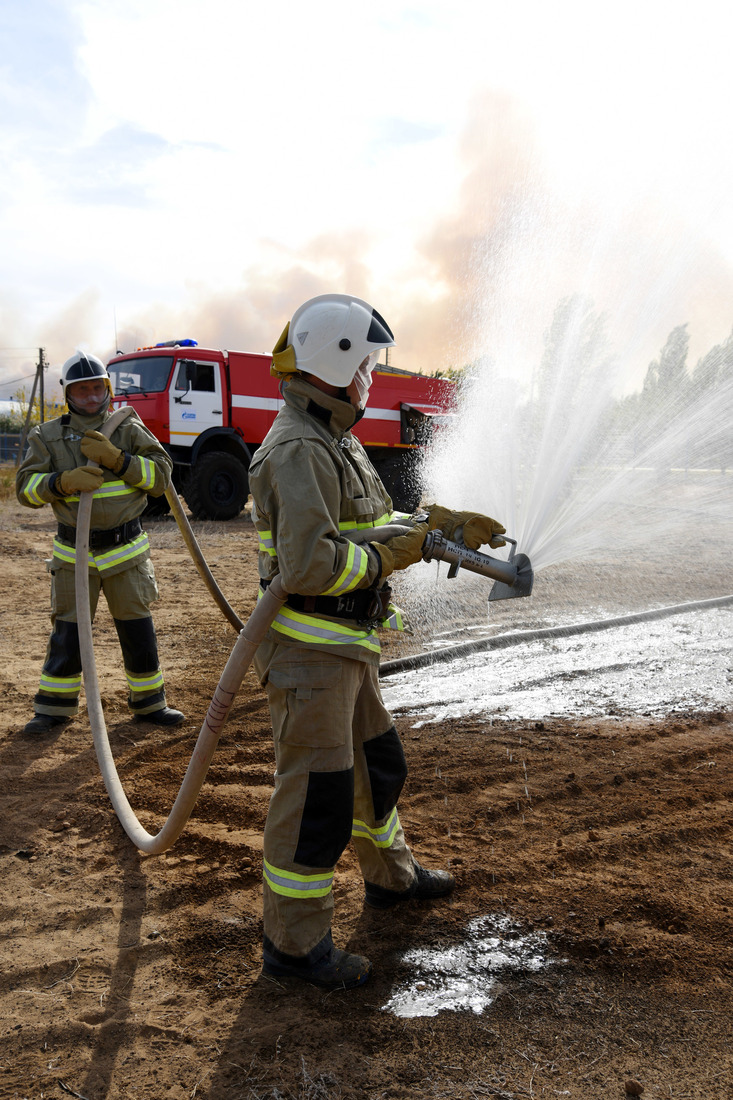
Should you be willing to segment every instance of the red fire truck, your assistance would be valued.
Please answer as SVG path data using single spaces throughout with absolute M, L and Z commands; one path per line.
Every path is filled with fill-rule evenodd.
M 242 512 L 248 497 L 248 467 L 254 451 L 260 445 L 282 403 L 278 380 L 270 375 L 270 355 L 202 348 L 191 340 L 179 340 L 118 354 L 107 363 L 115 395 L 114 405 L 130 404 L 167 450 L 174 462 L 173 480 L 195 519 L 230 519 Z M 455 384 L 445 379 L 431 378 L 380 364 L 375 370 L 366 413 L 354 429 L 398 508 L 409 512 L 418 504 L 421 493 L 419 470 L 421 449 L 430 442 L 434 428 L 452 412 Z M 165 498 L 151 500 L 151 511 L 167 509 Z

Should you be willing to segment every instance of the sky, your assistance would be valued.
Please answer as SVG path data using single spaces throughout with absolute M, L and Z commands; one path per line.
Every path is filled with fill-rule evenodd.
M 673 326 L 689 324 L 691 366 L 733 328 L 733 145 L 729 136 L 733 78 L 728 49 L 733 18 L 721 1 L 621 0 L 612 5 L 540 0 L 372 0 L 367 6 L 324 0 L 271 5 L 235 0 L 0 0 L 0 400 L 31 382 L 39 346 L 45 349 L 51 388 L 63 361 L 79 347 L 103 357 L 160 341 L 189 336 L 208 346 L 269 352 L 295 309 L 310 296 L 331 291 L 360 295 L 375 306 L 395 331 L 394 365 L 429 372 L 487 356 L 520 385 L 532 374 L 556 305 L 569 294 L 584 294 L 605 318 L 622 390 L 637 388 Z

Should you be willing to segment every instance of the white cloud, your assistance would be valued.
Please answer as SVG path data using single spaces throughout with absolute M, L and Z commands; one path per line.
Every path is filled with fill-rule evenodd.
M 222 318 L 219 342 L 274 340 L 301 290 L 331 285 L 378 297 L 377 306 L 398 330 L 398 353 L 408 365 L 434 368 L 459 352 L 469 297 L 484 325 L 483 340 L 516 341 L 516 361 L 531 361 L 557 293 L 591 288 L 601 309 L 615 310 L 620 344 L 638 372 L 672 325 L 689 320 L 701 353 L 729 332 L 733 318 L 725 313 L 733 260 L 733 163 L 727 140 L 731 80 L 727 49 L 730 16 L 719 4 L 621 0 L 607 10 L 575 0 L 512 5 L 496 0 L 377 0 L 366 7 L 328 0 L 271 6 L 221 0 L 31 0 L 1 9 L 6 48 L 0 71 L 0 151 L 6 168 L 0 181 L 0 304 L 12 302 L 15 338 L 35 345 L 44 331 L 52 361 L 68 354 L 69 317 L 82 328 L 74 342 L 109 347 L 114 312 L 121 329 L 186 324 L 190 319 Z M 465 345 L 481 344 L 481 333 L 471 329 Z

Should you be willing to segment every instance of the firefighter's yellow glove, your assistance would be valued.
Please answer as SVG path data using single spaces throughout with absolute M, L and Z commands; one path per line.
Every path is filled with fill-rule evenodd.
M 63 471 L 58 478 L 57 484 L 64 495 L 71 495 L 81 492 L 97 490 L 101 485 L 103 480 L 103 472 L 99 467 L 83 466 L 71 470 Z
M 80 446 L 82 453 L 86 458 L 112 470 L 121 464 L 120 460 L 123 452 L 98 431 L 92 430 L 87 430 L 82 438 Z
M 496 548 L 506 545 L 505 539 L 499 537 L 506 532 L 506 528 L 495 520 L 490 517 L 479 514 L 473 514 L 464 522 L 462 536 L 464 544 L 475 551 L 481 546 L 487 544 L 492 548 Z
M 371 548 L 378 553 L 382 564 L 381 578 L 387 577 L 394 571 L 405 569 L 409 566 L 422 560 L 422 549 L 428 529 L 427 523 L 416 524 L 407 534 L 397 536 L 384 543 L 371 543 Z
M 429 530 L 439 529 L 447 539 L 457 541 L 457 529 L 464 544 L 474 550 L 485 544 L 495 548 L 505 545 L 505 540 L 498 537 L 506 532 L 505 526 L 490 517 L 470 511 L 454 511 L 439 505 L 429 505 L 426 510 L 429 514 L 428 526 Z

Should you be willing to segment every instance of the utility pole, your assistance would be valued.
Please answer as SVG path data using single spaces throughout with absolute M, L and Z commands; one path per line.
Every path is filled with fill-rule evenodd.
M 26 440 L 30 423 L 36 391 L 40 380 L 40 421 L 44 423 L 44 388 L 43 373 L 45 362 L 44 349 L 39 347 L 39 360 L 33 384 L 24 425 L 22 430 L 16 462 L 16 467 L 20 465 L 25 447 Z
M 45 367 L 44 352 L 44 348 L 39 348 L 39 360 L 38 364 L 39 382 L 40 423 L 44 423 L 45 417 L 45 402 L 44 379 L 44 371 Z

